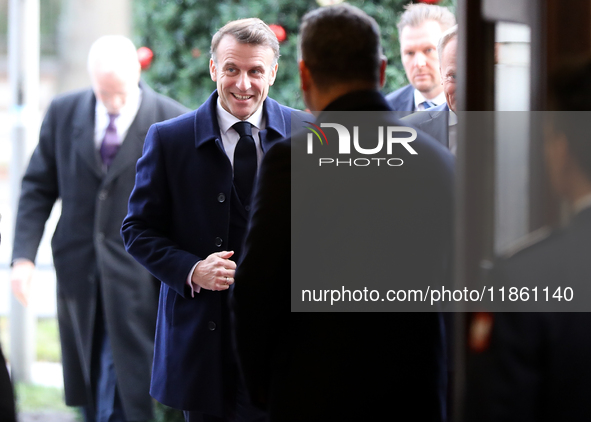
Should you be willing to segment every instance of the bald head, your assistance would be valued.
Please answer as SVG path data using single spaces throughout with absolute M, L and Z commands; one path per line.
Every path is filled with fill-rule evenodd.
M 89 52 L 88 59 L 88 69 L 96 98 L 105 105 L 109 113 L 118 114 L 131 96 L 137 95 L 141 69 L 135 46 L 128 38 L 121 36 L 103 36 L 94 42 Z

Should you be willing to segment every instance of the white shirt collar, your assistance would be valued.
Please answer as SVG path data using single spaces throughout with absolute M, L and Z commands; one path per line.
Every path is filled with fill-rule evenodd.
M 135 118 L 140 107 L 143 94 L 141 89 L 138 85 L 138 89 L 134 92 L 130 92 L 126 100 L 125 105 L 121 108 L 120 113 L 115 121 L 119 142 L 123 142 L 127 134 L 129 128 L 135 119 Z M 95 146 L 99 149 L 105 134 L 109 122 L 108 112 L 105 106 L 101 101 L 97 99 L 95 109 Z
M 457 125 L 458 121 L 458 119 L 457 114 L 450 109 L 449 111 L 448 126 L 452 126 Z
M 437 96 L 434 98 L 430 100 L 426 99 L 421 92 L 416 89 L 414 89 L 415 110 L 423 110 L 422 106 L 418 106 L 425 101 L 429 101 L 435 104 L 435 106 L 438 106 L 446 102 L 445 96 L 444 92 L 442 92 Z
M 587 208 L 591 207 L 591 194 L 588 194 L 584 196 L 575 201 L 574 206 L 573 206 L 575 214 L 577 214 L 583 210 Z
M 128 94 L 125 104 L 121 109 L 119 115 L 118 120 L 128 120 L 131 115 L 134 119 L 141 102 L 142 92 L 138 85 L 136 90 Z M 108 116 L 108 112 L 105 106 L 101 101 L 97 99 L 96 103 L 97 112 L 103 115 Z
M 221 134 L 221 135 L 225 135 L 228 131 L 233 125 L 241 120 L 234 116 L 222 107 L 219 96 L 217 102 L 217 107 L 216 107 L 218 122 Z M 263 128 L 264 122 L 263 107 L 261 106 L 255 113 L 245 120 L 252 124 L 255 127 L 260 130 Z

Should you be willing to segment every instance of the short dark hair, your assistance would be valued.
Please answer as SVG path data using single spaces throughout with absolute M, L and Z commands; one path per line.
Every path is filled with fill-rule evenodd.
M 275 34 L 261 19 L 255 18 L 248 18 L 229 22 L 217 31 L 212 38 L 210 53 L 213 60 L 217 63 L 216 56 L 217 48 L 224 35 L 231 35 L 239 42 L 243 44 L 249 44 L 266 46 L 272 48 L 274 55 L 274 65 L 279 60 L 279 43 Z
M 586 55 L 566 62 L 554 71 L 550 78 L 549 100 L 550 110 L 557 111 L 553 119 L 557 132 L 565 133 L 571 154 L 578 163 L 587 176 L 591 181 L 591 120 L 588 116 L 591 111 L 591 56 Z
M 336 84 L 354 82 L 366 82 L 378 84 L 380 79 L 379 72 L 382 55 L 379 26 L 374 19 L 358 8 L 347 4 L 342 4 L 319 8 L 308 13 L 302 18 L 299 34 L 300 56 L 309 70 L 314 81 L 320 88 L 332 86 Z

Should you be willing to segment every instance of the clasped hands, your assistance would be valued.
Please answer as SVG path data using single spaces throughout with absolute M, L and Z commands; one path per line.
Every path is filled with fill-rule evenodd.
M 236 267 L 236 263 L 229 259 L 235 253 L 232 251 L 223 251 L 210 254 L 207 258 L 199 262 L 195 268 L 191 278 L 191 282 L 205 289 L 210 290 L 219 291 L 228 289 L 234 282 L 234 276 Z

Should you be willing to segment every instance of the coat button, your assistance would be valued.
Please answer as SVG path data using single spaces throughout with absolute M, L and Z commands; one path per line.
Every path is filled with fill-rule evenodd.
M 100 242 L 104 241 L 105 236 L 104 233 L 98 233 L 97 236 L 97 240 Z
M 226 198 L 224 194 L 225 193 L 219 193 L 219 194 L 217 198 L 218 202 L 222 203 L 224 202 Z
M 106 190 L 101 190 L 99 194 L 99 200 L 103 201 L 107 199 L 108 193 Z
M 221 247 L 223 242 L 223 241 L 220 237 L 216 237 L 215 240 L 215 246 L 217 247 Z
M 248 213 L 251 209 L 250 205 L 246 205 L 245 208 L 245 209 Z
M 214 331 L 216 328 L 216 326 L 215 322 L 211 321 L 209 321 L 208 324 L 208 328 L 210 331 Z

